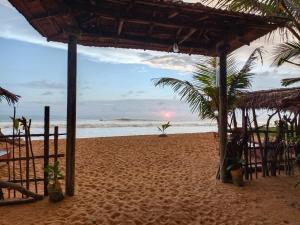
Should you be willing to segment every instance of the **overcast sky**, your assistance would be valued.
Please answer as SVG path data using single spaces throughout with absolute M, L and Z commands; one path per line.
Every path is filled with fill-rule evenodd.
M 154 88 L 151 79 L 166 76 L 189 80 L 194 70 L 195 63 L 199 60 L 199 56 L 195 56 L 147 51 L 88 47 L 78 46 L 78 102 L 120 101 L 126 100 L 140 100 L 148 99 L 172 101 L 178 99 L 169 88 Z M 39 103 L 43 105 L 52 104 L 55 109 L 55 104 L 65 104 L 66 98 L 67 56 L 65 44 L 48 42 L 36 32 L 20 14 L 5 0 L 0 0 L 0 85 L 22 96 L 20 106 L 30 103 Z M 297 69 L 290 66 L 279 68 L 270 66 L 272 49 L 280 41 L 280 37 L 277 33 L 270 41 L 263 38 L 241 48 L 235 52 L 241 66 L 255 47 L 264 46 L 265 53 L 263 66 L 259 66 L 255 69 L 256 75 L 253 81 L 253 90 L 275 88 L 280 87 L 281 78 L 299 76 Z M 10 110 L 1 102 L 0 113 L 4 114 Z M 183 107 L 179 103 L 178 108 Z M 127 104 L 134 104 L 133 101 Z M 191 0 L 188 2 L 197 2 Z

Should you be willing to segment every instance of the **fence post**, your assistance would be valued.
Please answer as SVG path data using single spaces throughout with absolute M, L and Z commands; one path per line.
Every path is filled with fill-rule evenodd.
M 54 131 L 54 161 L 56 162 L 58 159 L 58 132 L 59 134 L 58 130 L 58 126 L 55 126 Z
M 44 168 L 46 168 L 49 164 L 49 137 L 50 119 L 50 108 L 49 106 L 45 106 L 44 117 Z M 48 188 L 47 190 L 48 182 L 48 174 L 45 170 L 44 173 L 44 195 L 47 196 L 48 196 Z

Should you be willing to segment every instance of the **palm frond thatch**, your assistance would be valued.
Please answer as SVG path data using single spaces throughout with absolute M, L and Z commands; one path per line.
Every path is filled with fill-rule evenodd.
M 300 88 L 298 87 L 296 88 L 284 88 L 267 90 L 263 90 L 243 93 L 238 96 L 236 104 L 236 108 L 253 108 L 258 109 L 277 110 L 277 109 L 296 112 L 300 110 Z
M 19 95 L 16 95 L 3 88 L 0 87 L 0 101 L 1 103 L 2 99 L 5 99 L 8 103 L 9 104 L 13 104 L 17 103 L 20 97 Z

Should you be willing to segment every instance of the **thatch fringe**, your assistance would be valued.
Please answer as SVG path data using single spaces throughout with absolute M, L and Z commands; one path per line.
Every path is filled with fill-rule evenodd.
M 243 109 L 251 108 L 258 109 L 277 110 L 277 109 L 281 110 L 292 111 L 299 111 L 300 107 L 300 87 L 294 88 L 285 88 L 265 90 L 251 92 L 247 92 L 240 95 L 236 104 L 237 108 Z

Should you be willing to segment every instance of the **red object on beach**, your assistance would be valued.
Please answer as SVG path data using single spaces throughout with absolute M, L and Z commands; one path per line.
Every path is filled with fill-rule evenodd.
M 0 159 L 9 159 L 10 157 L 10 151 L 4 149 L 0 149 Z

